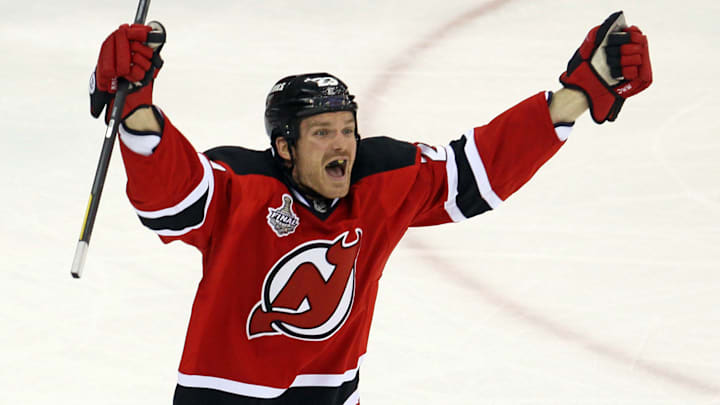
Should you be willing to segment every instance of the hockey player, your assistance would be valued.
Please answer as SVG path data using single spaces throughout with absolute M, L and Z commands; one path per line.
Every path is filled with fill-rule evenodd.
M 486 125 L 474 128 L 445 146 L 434 147 L 382 137 L 360 138 L 356 119 L 358 105 L 343 81 L 327 73 L 288 76 L 274 84 L 266 100 L 265 123 L 271 147 L 263 152 L 236 147 L 220 147 L 198 154 L 167 115 L 152 103 L 152 84 L 162 63 L 159 54 L 165 31 L 159 24 L 122 26 L 103 43 L 91 84 L 91 113 L 97 117 L 112 99 L 118 76 L 133 82 L 120 131 L 120 146 L 128 178 L 127 193 L 142 223 L 158 234 L 165 244 L 178 239 L 201 250 L 204 270 L 195 298 L 178 376 L 174 404 L 358 404 L 359 368 L 365 353 L 380 275 L 391 252 L 408 228 L 460 221 L 496 207 L 523 185 L 564 143 L 576 118 L 589 108 L 594 122 L 615 121 L 625 99 L 645 89 L 653 81 L 646 38 L 637 27 L 626 27 L 620 11 L 590 31 L 560 77 L 563 88 L 556 92 L 541 92 L 517 104 Z

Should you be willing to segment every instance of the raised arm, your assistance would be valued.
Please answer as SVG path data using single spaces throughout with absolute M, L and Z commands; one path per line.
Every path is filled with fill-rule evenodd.
M 652 78 L 647 39 L 637 27 L 627 27 L 622 12 L 617 12 L 608 17 L 601 25 L 592 28 L 560 77 L 563 88 L 553 93 L 539 94 L 511 108 L 484 126 L 475 128 L 444 148 L 419 145 L 424 157 L 426 175 L 421 178 L 438 180 L 426 189 L 442 191 L 434 193 L 414 221 L 414 225 L 431 225 L 451 220 L 456 222 L 496 207 L 528 181 L 534 174 L 561 146 L 568 137 L 572 126 L 576 119 L 590 108 L 592 119 L 598 123 L 615 120 L 626 98 L 641 92 L 651 84 Z
M 127 177 L 127 194 L 141 222 L 160 236 L 164 242 L 180 239 L 203 250 L 208 241 L 212 222 L 210 208 L 214 193 L 220 188 L 215 182 L 216 173 L 211 162 L 204 155 L 197 153 L 191 144 L 172 124 L 162 111 L 153 105 L 152 96 L 153 83 L 162 64 L 159 54 L 165 39 L 165 30 L 158 22 L 148 25 L 122 25 L 103 42 L 96 68 L 91 78 L 90 94 L 92 115 L 97 118 L 106 107 L 106 121 L 113 102 L 118 78 L 122 77 L 131 82 L 130 92 L 127 96 L 121 124 L 119 130 L 120 146 Z

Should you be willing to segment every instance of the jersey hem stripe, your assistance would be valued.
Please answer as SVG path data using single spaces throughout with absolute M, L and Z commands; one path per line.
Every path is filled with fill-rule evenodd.
M 233 394 L 266 399 L 277 398 L 289 389 L 299 387 L 337 387 L 356 378 L 360 366 L 365 355 L 358 357 L 358 362 L 356 367 L 346 371 L 342 374 L 312 374 L 298 375 L 290 386 L 286 388 L 279 388 L 240 382 L 223 378 L 217 377 L 197 375 L 189 375 L 178 371 L 178 384 L 185 387 L 196 388 L 204 388 L 213 389 Z M 355 404 L 356 402 L 346 402 L 346 404 Z

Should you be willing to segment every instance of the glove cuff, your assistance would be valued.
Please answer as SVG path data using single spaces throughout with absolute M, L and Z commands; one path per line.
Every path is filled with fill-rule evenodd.
M 580 91 L 584 94 L 587 100 L 592 118 L 596 123 L 601 124 L 607 121 L 614 121 L 619 113 L 625 99 L 618 96 L 602 82 L 598 78 L 587 63 L 582 63 L 570 76 L 566 71 L 560 76 L 559 81 L 564 87 Z

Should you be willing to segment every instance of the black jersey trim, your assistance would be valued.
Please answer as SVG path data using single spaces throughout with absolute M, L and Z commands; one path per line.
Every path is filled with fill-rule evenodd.
M 336 387 L 293 387 L 288 389 L 279 397 L 270 399 L 258 398 L 235 394 L 209 388 L 187 387 L 177 384 L 172 405 L 192 405 L 203 404 L 226 405 L 343 405 L 357 391 L 359 383 L 359 371 L 354 378 Z
M 205 207 L 208 196 L 208 190 L 195 202 L 188 207 L 176 214 L 157 218 L 148 218 L 138 215 L 142 224 L 155 231 L 165 230 L 176 231 L 180 231 L 199 224 L 203 221 L 205 214 Z
M 465 152 L 465 148 L 467 140 L 465 134 L 461 138 L 450 142 L 450 146 L 454 153 L 458 176 L 457 195 L 455 199 L 457 206 L 465 217 L 469 218 L 492 209 L 490 205 L 482 197 L 471 167 Z
M 334 210 L 338 204 L 334 203 L 330 204 L 327 210 L 323 211 L 317 210 L 309 202 L 313 200 L 302 193 L 280 166 L 278 161 L 272 154 L 271 150 L 258 151 L 236 146 L 221 146 L 209 150 L 203 153 L 213 161 L 218 161 L 227 164 L 235 174 L 242 175 L 249 175 L 253 174 L 271 177 L 283 183 L 294 196 L 296 201 L 321 220 L 326 220 Z
M 324 212 L 316 209 L 311 203 L 312 199 L 305 195 L 295 187 L 285 174 L 270 150 L 258 151 L 236 146 L 221 146 L 207 150 L 204 154 L 211 160 L 227 164 L 234 173 L 240 175 L 258 174 L 274 178 L 283 183 L 295 196 L 297 201 L 310 212 L 323 221 L 329 218 L 339 204 L 333 202 Z M 359 140 L 355 161 L 351 175 L 351 185 L 364 178 L 375 174 L 411 166 L 415 163 L 417 149 L 413 144 L 386 137 L 373 137 Z M 304 197 L 305 198 L 297 198 L 297 192 Z
M 269 148 L 263 151 L 253 150 L 237 146 L 220 146 L 208 150 L 203 153 L 211 160 L 222 162 L 228 165 L 235 174 L 242 175 L 257 174 L 272 177 L 282 181 L 283 175 Z
M 410 143 L 386 137 L 373 137 L 371 138 L 364 138 L 359 141 L 356 157 L 351 176 L 351 184 L 369 176 L 380 173 L 414 165 L 417 153 L 417 147 Z
M 212 199 L 214 188 L 214 179 L 211 164 L 203 154 L 198 154 L 198 158 L 203 168 L 203 177 L 195 188 L 180 202 L 172 206 L 160 210 L 146 211 L 135 208 L 141 223 L 162 236 L 180 236 L 194 229 L 201 227 L 204 223 L 206 213 Z
M 356 158 L 351 176 L 351 184 L 370 175 L 414 165 L 417 149 L 413 144 L 386 137 L 374 137 L 359 140 Z M 208 150 L 203 153 L 211 160 L 225 163 L 238 175 L 255 174 L 270 176 L 284 182 L 282 171 L 269 149 L 262 151 L 253 150 L 237 146 L 220 146 Z

